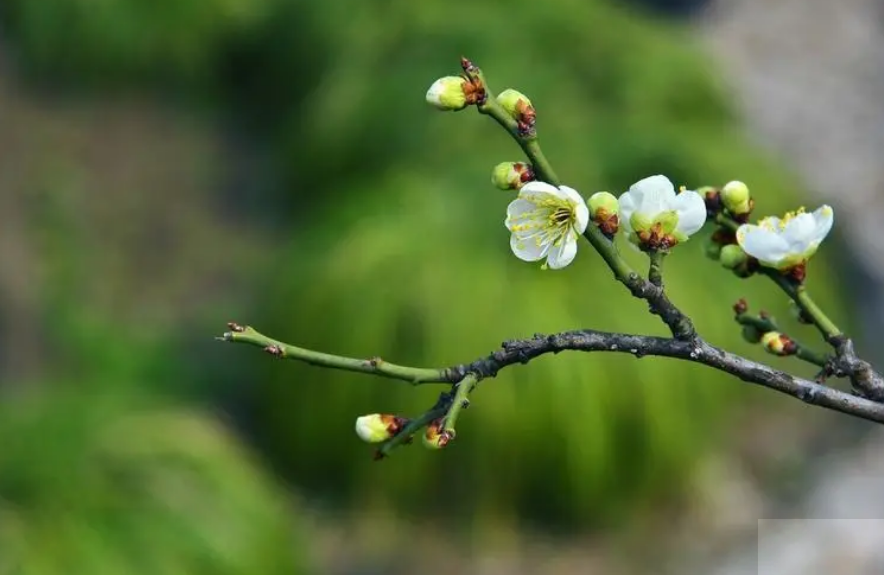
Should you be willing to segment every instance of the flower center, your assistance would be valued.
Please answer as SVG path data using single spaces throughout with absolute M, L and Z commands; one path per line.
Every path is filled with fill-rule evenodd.
M 554 225 L 558 226 L 566 223 L 574 219 L 575 215 L 573 211 L 568 207 L 559 207 L 552 212 L 549 217 L 551 225 Z
M 520 235 L 520 239 L 533 241 L 539 246 L 549 244 L 560 246 L 565 240 L 569 231 L 576 222 L 577 217 L 575 207 L 570 201 L 557 198 L 538 198 L 533 201 L 535 209 L 519 214 L 511 219 L 511 230 Z

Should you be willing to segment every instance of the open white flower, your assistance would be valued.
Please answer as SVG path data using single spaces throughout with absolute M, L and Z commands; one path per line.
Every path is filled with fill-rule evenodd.
M 755 258 L 763 265 L 781 270 L 788 270 L 804 264 L 817 250 L 820 244 L 830 231 L 833 224 L 833 209 L 827 205 L 823 205 L 812 213 L 806 213 L 803 208 L 786 214 L 783 218 L 773 217 L 763 218 L 757 225 L 744 224 L 739 227 L 736 233 L 737 242 L 746 253 Z
M 519 191 L 518 198 L 509 203 L 505 225 L 512 233 L 510 242 L 513 253 L 521 260 L 532 262 L 547 258 L 543 268 L 561 269 L 572 262 L 576 254 L 578 237 L 585 231 L 589 221 L 589 209 L 578 192 L 567 186 L 554 186 L 545 182 L 533 181 L 525 184 Z
M 687 241 L 690 236 L 700 230 L 705 222 L 707 213 L 703 197 L 695 191 L 683 191 L 677 194 L 671 181 L 663 175 L 656 175 L 644 179 L 632 185 L 629 190 L 620 196 L 621 226 L 628 235 L 630 241 L 645 250 L 667 249 L 679 243 Z

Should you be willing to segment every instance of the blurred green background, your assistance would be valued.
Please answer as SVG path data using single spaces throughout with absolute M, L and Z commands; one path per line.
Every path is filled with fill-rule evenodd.
M 670 360 L 579 354 L 543 358 L 482 384 L 451 448 L 437 454 L 413 446 L 378 465 L 352 432 L 355 416 L 376 411 L 415 414 L 434 401 L 436 390 L 272 360 L 252 349 L 213 342 L 232 319 L 294 344 L 355 356 L 379 355 L 400 363 L 439 366 L 476 359 L 508 338 L 581 327 L 664 334 L 645 306 L 628 296 L 589 248 L 564 272 L 544 272 L 511 256 L 502 220 L 511 194 L 490 187 L 490 168 L 499 161 L 520 159 L 516 145 L 490 121 L 471 111 L 443 115 L 426 106 L 423 93 L 436 77 L 456 73 L 461 54 L 483 66 L 493 90 L 516 87 L 533 98 L 545 151 L 564 180 L 587 196 L 598 189 L 619 193 L 644 176 L 661 173 L 689 187 L 743 179 L 755 190 L 761 212 L 778 213 L 802 200 L 793 177 L 749 143 L 711 66 L 684 26 L 603 0 L 457 2 L 242 0 L 7 0 L 0 4 L 0 324 L 3 403 L 0 409 L 0 574 L 108 573 L 201 574 L 352 573 L 406 553 L 414 531 L 432 529 L 436 539 L 469 537 L 475 542 L 522 533 L 598 536 L 629 532 L 691 499 L 694 473 L 707 456 L 729 449 L 735 426 L 745 425 L 748 413 L 808 414 L 801 407 L 703 368 Z M 666 261 L 671 297 L 688 311 L 708 340 L 753 357 L 762 355 L 739 338 L 729 307 L 739 296 L 785 315 L 784 299 L 761 280 L 738 281 L 704 256 L 699 236 Z M 835 318 L 848 322 L 832 282 L 811 285 Z M 822 252 L 814 270 L 830 265 Z

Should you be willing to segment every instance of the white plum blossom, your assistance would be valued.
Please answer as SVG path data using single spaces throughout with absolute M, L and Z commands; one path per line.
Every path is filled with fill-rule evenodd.
M 629 190 L 618 197 L 621 215 L 620 222 L 630 241 L 644 250 L 664 250 L 677 244 L 687 241 L 689 237 L 702 228 L 707 216 L 705 201 L 701 195 L 694 191 L 685 190 L 677 193 L 671 181 L 663 175 L 655 175 L 644 179 L 632 185 Z
M 520 260 L 532 262 L 547 258 L 543 268 L 560 269 L 572 262 L 576 254 L 578 237 L 585 231 L 589 221 L 589 210 L 583 199 L 577 191 L 567 186 L 554 186 L 545 182 L 534 181 L 526 183 L 519 191 L 518 197 L 509 204 L 505 224 L 512 234 L 510 244 L 513 252 Z
M 833 210 L 829 205 L 823 205 L 812 213 L 806 213 L 803 208 L 786 214 L 782 219 L 774 216 L 764 218 L 757 224 L 744 224 L 739 227 L 736 233 L 737 242 L 747 254 L 757 259 L 762 265 L 780 270 L 788 270 L 805 264 L 810 257 L 814 255 L 822 241 L 828 234 L 833 224 Z

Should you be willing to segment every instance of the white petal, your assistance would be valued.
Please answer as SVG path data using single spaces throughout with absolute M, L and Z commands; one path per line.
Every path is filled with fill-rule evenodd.
M 775 264 L 790 254 L 791 251 L 787 241 L 778 233 L 756 225 L 744 224 L 737 229 L 736 236 L 739 245 L 746 253 L 764 263 Z
M 508 219 L 518 217 L 526 213 L 531 212 L 537 209 L 537 206 L 532 202 L 528 200 L 520 198 L 517 198 L 509 203 L 507 210 L 507 215 Z
M 510 241 L 511 249 L 516 257 L 523 261 L 531 262 L 540 260 L 547 256 L 550 250 L 551 242 L 538 243 L 535 237 L 523 238 L 513 233 Z
M 692 235 L 702 228 L 706 220 L 707 213 L 704 199 L 698 193 L 691 191 L 686 191 L 677 195 L 673 203 L 673 208 L 678 212 L 679 220 L 676 229 L 680 232 L 688 236 Z
M 548 196 L 559 198 L 563 197 L 558 188 L 545 182 L 537 181 L 530 181 L 519 189 L 518 197 L 531 201 L 541 200 Z
M 815 231 L 811 238 L 812 242 L 822 242 L 831 230 L 833 224 L 834 214 L 832 209 L 829 205 L 824 205 L 814 211 L 812 215 L 816 223 Z
M 533 217 L 524 215 L 538 210 L 537 206 L 529 200 L 518 198 L 508 204 L 507 213 L 507 217 L 505 220 L 505 225 L 511 232 L 523 235 L 527 233 L 532 233 L 539 227 L 546 225 L 546 215 L 549 210 L 540 210 L 538 214 Z M 514 230 L 515 226 L 523 226 L 528 223 L 532 223 L 537 222 L 537 226 L 532 226 L 528 229 Z
M 573 232 L 569 232 L 559 246 L 554 245 L 549 249 L 549 253 L 547 259 L 547 264 L 550 269 L 560 269 L 570 264 L 575 258 L 577 250 L 577 235 Z
M 582 197 L 576 190 L 567 186 L 561 186 L 557 189 L 559 193 L 562 198 L 574 203 L 578 205 L 585 202 Z
M 629 192 L 624 192 L 618 199 L 620 214 L 619 220 L 620 222 L 620 226 L 627 234 L 632 231 L 630 219 L 636 208 L 636 204 L 634 196 Z
M 584 203 L 580 202 L 575 209 L 575 221 L 573 225 L 574 231 L 578 234 L 583 234 L 588 226 L 590 218 L 590 214 L 588 206 Z
M 630 193 L 633 194 L 636 204 L 636 208 L 641 214 L 653 217 L 660 213 L 671 209 L 671 205 L 676 196 L 674 187 L 670 180 L 664 176 L 660 175 L 656 175 L 641 180 L 630 187 Z
M 805 250 L 810 244 L 816 228 L 816 222 L 812 214 L 803 213 L 794 217 L 785 224 L 781 234 L 791 247 L 795 251 L 799 253 Z

